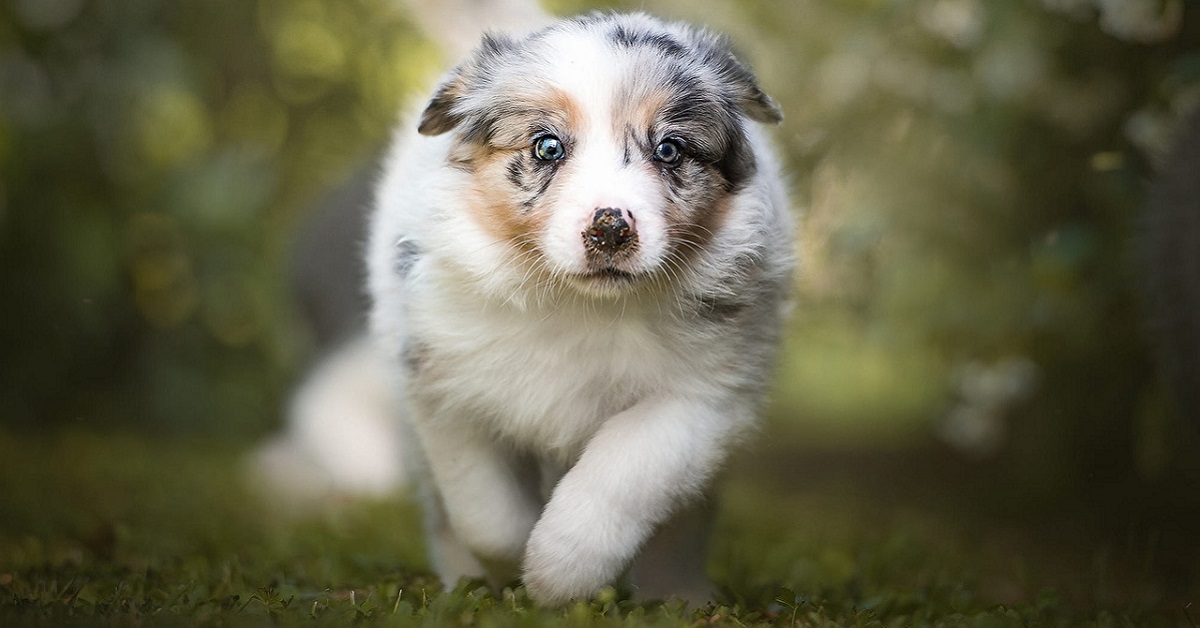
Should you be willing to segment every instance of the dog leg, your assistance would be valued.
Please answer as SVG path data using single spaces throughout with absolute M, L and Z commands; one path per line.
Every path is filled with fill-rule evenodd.
M 422 496 L 425 504 L 426 519 L 425 524 L 426 539 L 434 568 L 446 590 L 451 590 L 461 578 L 492 580 L 495 578 L 462 540 L 451 526 L 440 496 L 435 487 L 424 486 L 425 492 Z
M 429 510 L 433 513 L 429 524 L 439 576 L 449 588 L 461 577 L 479 577 L 480 567 L 494 586 L 501 586 L 515 579 L 527 539 L 540 509 L 540 503 L 536 498 L 536 486 L 531 486 L 529 475 L 519 459 L 493 440 L 476 432 L 462 422 L 439 418 L 435 420 L 418 420 L 413 422 L 423 451 L 432 484 L 438 488 L 427 497 Z
M 753 412 L 736 404 L 707 404 L 673 397 L 643 402 L 609 419 L 589 442 L 578 462 L 560 481 L 529 539 L 524 566 L 524 581 L 532 598 L 541 604 L 560 605 L 574 598 L 584 598 L 616 579 L 655 530 L 689 499 L 699 494 L 724 457 L 731 432 L 744 427 Z

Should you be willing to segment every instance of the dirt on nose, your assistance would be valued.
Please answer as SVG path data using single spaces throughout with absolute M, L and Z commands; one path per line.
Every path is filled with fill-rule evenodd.
M 623 210 L 612 208 L 599 208 L 594 215 L 592 223 L 583 233 L 585 240 L 590 246 L 607 253 L 614 253 L 628 246 L 637 239 L 637 232 L 632 222 L 633 218 L 630 213 L 628 221 Z

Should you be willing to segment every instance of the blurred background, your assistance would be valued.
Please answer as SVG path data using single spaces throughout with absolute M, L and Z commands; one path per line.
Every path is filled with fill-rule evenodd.
M 1186 544 L 1200 528 L 1200 421 L 1187 407 L 1186 347 L 1161 335 L 1174 312 L 1198 306 L 1156 295 L 1146 194 L 1200 97 L 1200 7 L 1189 0 L 812 0 L 592 2 L 557 0 L 556 12 L 629 7 L 703 23 L 730 34 L 787 116 L 775 137 L 787 160 L 799 223 L 802 263 L 796 286 L 797 305 L 759 460 L 769 474 L 801 488 L 828 478 L 850 478 L 881 496 L 927 494 L 1004 515 L 1081 511 L 1095 523 L 1152 521 L 1161 538 Z M 0 7 L 0 434 L 11 441 L 76 430 L 253 445 L 280 428 L 286 393 L 309 364 L 318 343 L 298 311 L 289 278 L 296 236 L 332 191 L 366 172 L 405 104 L 430 86 L 446 63 L 389 0 L 5 0 Z M 1187 558 L 1158 555 L 1173 575 L 1196 574 Z M 1183 285 L 1200 286 L 1200 267 L 1183 268 Z

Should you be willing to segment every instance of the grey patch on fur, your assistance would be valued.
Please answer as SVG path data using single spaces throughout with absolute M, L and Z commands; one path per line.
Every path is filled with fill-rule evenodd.
M 678 57 L 686 55 L 688 51 L 687 47 L 667 33 L 653 32 L 633 28 L 621 23 L 616 23 L 607 35 L 618 47 L 629 48 L 644 47 L 654 49 L 666 57 Z
M 742 299 L 705 296 L 697 299 L 697 314 L 702 318 L 711 322 L 724 323 L 734 320 L 744 312 L 751 308 L 752 304 Z
M 516 156 L 509 161 L 506 169 L 508 181 L 515 187 L 521 190 L 526 190 L 525 182 L 523 156 Z
M 549 188 L 553 181 L 559 165 L 559 161 L 547 162 L 533 159 L 527 150 L 509 159 L 506 166 L 506 179 L 515 188 L 524 194 L 524 199 L 519 203 L 525 210 L 530 210 Z
M 428 347 L 423 343 L 412 338 L 406 338 L 401 349 L 400 361 L 409 377 L 414 377 L 421 372 L 428 358 Z
M 765 307 L 770 307 L 769 303 L 781 297 L 780 286 L 785 279 L 773 272 L 774 262 L 754 253 L 745 253 L 729 261 L 730 270 L 721 281 L 710 287 L 708 291 L 691 295 L 689 301 L 694 306 L 694 314 L 702 320 L 720 325 L 740 325 L 744 314 L 751 314 Z
M 545 176 L 539 187 L 534 191 L 532 193 L 530 197 L 521 202 L 521 206 L 527 210 L 532 209 L 535 203 L 546 193 L 553 181 L 553 176 Z
M 421 255 L 421 251 L 417 244 L 411 240 L 401 239 L 396 243 L 395 248 L 396 251 L 393 266 L 394 272 L 401 277 L 406 277 Z

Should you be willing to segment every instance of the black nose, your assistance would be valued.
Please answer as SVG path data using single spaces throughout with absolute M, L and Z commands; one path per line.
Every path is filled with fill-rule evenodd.
M 602 251 L 609 253 L 614 253 L 626 247 L 637 239 L 637 235 L 632 215 L 619 209 L 613 208 L 600 208 L 595 212 L 592 223 L 583 233 L 585 239 L 589 244 Z

